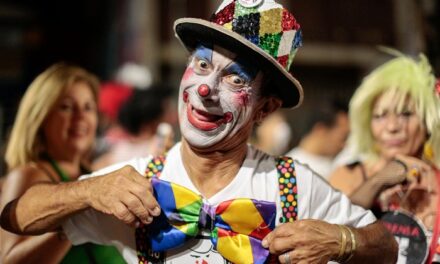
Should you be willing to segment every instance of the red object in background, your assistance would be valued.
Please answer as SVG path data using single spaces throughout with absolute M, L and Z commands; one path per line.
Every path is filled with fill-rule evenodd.
M 101 89 L 100 91 L 98 108 L 101 113 L 113 120 L 116 120 L 119 110 L 123 103 L 130 97 L 133 92 L 132 87 L 127 85 L 114 82 L 106 82 L 101 85 Z
M 436 81 L 435 88 L 435 92 L 437 96 L 440 96 L 440 79 L 439 77 Z

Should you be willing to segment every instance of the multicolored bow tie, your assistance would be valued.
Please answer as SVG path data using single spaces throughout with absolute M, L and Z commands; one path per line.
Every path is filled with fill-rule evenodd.
M 201 196 L 180 185 L 152 178 L 154 194 L 162 209 L 162 217 L 156 218 L 147 229 L 147 234 L 152 250 L 156 252 L 165 251 L 183 245 L 186 241 L 199 234 L 199 230 L 208 230 L 211 234 L 211 240 L 216 250 L 225 258 L 234 263 L 264 263 L 269 254 L 268 250 L 261 246 L 261 240 L 275 227 L 276 211 L 276 206 L 274 202 L 259 201 L 251 199 L 241 198 L 222 202 L 216 207 L 205 204 Z

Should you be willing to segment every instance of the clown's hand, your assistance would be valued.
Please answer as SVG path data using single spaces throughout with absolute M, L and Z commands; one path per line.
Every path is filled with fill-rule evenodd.
M 341 233 L 340 228 L 336 225 L 317 220 L 302 220 L 291 223 L 281 224 L 265 237 L 262 243 L 264 247 L 268 248 L 271 253 L 279 256 L 279 262 L 284 263 L 325 263 L 337 257 L 341 246 Z
M 151 223 L 154 216 L 160 215 L 160 209 L 158 204 L 153 195 L 152 187 L 150 181 L 137 172 L 132 166 L 127 166 L 102 176 L 91 178 L 85 181 L 86 185 L 87 199 L 86 203 L 91 207 L 106 214 L 112 215 L 125 223 L 133 226 L 137 226 L 141 222 L 145 224 Z

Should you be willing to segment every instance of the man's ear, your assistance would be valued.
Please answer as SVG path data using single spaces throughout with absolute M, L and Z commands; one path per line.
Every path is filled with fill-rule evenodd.
M 271 96 L 264 99 L 264 101 L 261 106 L 257 112 L 255 117 L 255 121 L 259 123 L 263 121 L 266 117 L 277 110 L 281 107 L 282 103 L 281 99 L 274 97 Z

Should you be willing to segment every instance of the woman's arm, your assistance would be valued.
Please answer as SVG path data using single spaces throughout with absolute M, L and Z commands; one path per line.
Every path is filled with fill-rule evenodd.
M 58 234 L 53 232 L 38 236 L 18 236 L 2 230 L 1 236 L 2 236 L 2 264 L 15 263 L 42 263 L 55 264 L 60 262 L 71 248 L 71 243 Z
M 330 181 L 333 187 L 339 189 L 347 195 L 348 195 L 352 203 L 363 207 L 364 208 L 371 208 L 382 191 L 386 188 L 402 182 L 406 179 L 406 165 L 400 161 L 394 160 L 389 162 L 380 170 L 372 176 L 367 178 L 363 183 L 362 179 L 359 183 L 359 178 L 363 179 L 360 169 L 354 169 L 342 168 L 334 172 Z
M 56 233 L 51 233 L 40 236 L 21 236 L 2 230 L 1 233 L 1 241 L 2 263 L 59 263 L 65 255 L 71 246 L 70 242 L 64 239 L 60 239 Z M 22 194 L 27 189 L 35 183 L 47 182 L 51 179 L 35 167 L 28 166 L 13 171 L 8 175 L 4 183 L 1 198 L 2 209 L 6 203 Z
M 360 186 L 363 182 L 363 178 L 361 170 L 358 165 L 354 168 L 350 168 L 346 166 L 342 166 L 338 168 L 330 175 L 329 180 L 330 185 L 336 189 L 337 189 L 343 193 L 348 196 Z

